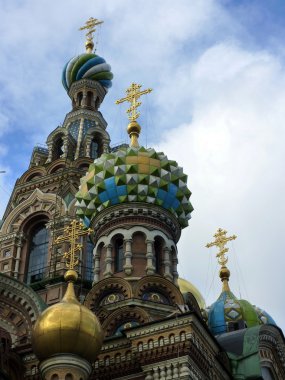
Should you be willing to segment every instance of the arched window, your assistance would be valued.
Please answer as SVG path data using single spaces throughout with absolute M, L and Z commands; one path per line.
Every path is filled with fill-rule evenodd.
M 174 334 L 172 334 L 169 336 L 169 340 L 170 344 L 174 344 L 175 342 L 175 338 Z
M 114 259 L 115 265 L 115 269 L 114 267 L 115 272 L 119 272 L 123 271 L 124 259 L 123 243 L 123 239 L 122 238 L 118 238 L 115 242 L 115 261 Z
M 98 143 L 95 139 L 94 137 L 91 142 L 90 149 L 90 156 L 93 160 L 94 159 L 98 158 L 99 154 L 99 147 Z
M 186 334 L 183 330 L 180 334 L 180 341 L 185 341 L 186 339 Z
M 69 374 L 66 374 L 65 379 L 66 380 L 73 380 L 73 375 L 71 373 L 67 373 Z
M 51 380 L 59 380 L 59 378 L 57 374 L 53 374 L 51 378 Z
M 56 159 L 60 158 L 63 154 L 64 153 L 63 146 L 63 140 L 64 139 L 60 138 L 55 142 L 54 149 L 54 158 Z
M 44 269 L 47 264 L 48 246 L 48 231 L 44 224 L 40 224 L 33 230 L 30 236 L 29 253 L 29 260 L 27 274 L 27 280 L 26 280 L 28 284 L 33 283 L 39 281 L 43 279 Z
M 87 106 L 91 107 L 93 102 L 93 93 L 90 91 L 88 91 L 87 94 Z
M 85 262 L 84 275 L 84 279 L 88 281 L 93 281 L 93 253 L 94 245 L 90 238 L 88 237 L 87 236 L 86 248 L 85 253 L 86 251 Z
M 82 104 L 83 94 L 81 91 L 79 94 L 78 92 L 77 101 L 78 106 L 81 106 Z
M 154 343 L 152 339 L 151 338 L 148 342 L 148 347 L 149 349 L 153 349 L 154 345 Z
M 162 250 L 163 242 L 159 239 L 155 239 L 154 244 L 155 261 L 155 265 L 156 273 L 161 274 L 163 273 L 162 269 Z
M 158 340 L 158 344 L 159 346 L 163 346 L 164 344 L 164 338 L 162 337 L 161 336 Z

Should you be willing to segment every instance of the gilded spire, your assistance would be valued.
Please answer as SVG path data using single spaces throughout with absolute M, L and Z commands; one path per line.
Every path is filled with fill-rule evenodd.
M 79 260 L 77 252 L 81 250 L 82 246 L 79 242 L 79 237 L 88 234 L 89 236 L 93 229 L 84 230 L 84 226 L 83 223 L 73 219 L 69 226 L 64 229 L 64 234 L 56 238 L 55 241 L 56 244 L 64 242 L 70 243 L 70 250 L 64 253 L 64 257 L 66 260 L 66 266 L 68 269 L 65 275 L 65 280 L 69 282 L 74 282 L 78 279 L 78 274 L 74 268 L 79 264 Z
M 86 21 L 85 25 L 78 29 L 81 31 L 82 30 L 87 30 L 86 37 L 85 48 L 86 46 L 86 52 L 90 54 L 92 53 L 94 48 L 94 44 L 93 40 L 94 34 L 96 30 L 96 26 L 101 24 L 104 22 L 92 17 L 91 17 Z
M 216 255 L 217 259 L 218 257 L 218 262 L 221 266 L 221 268 L 219 274 L 220 278 L 223 283 L 223 291 L 230 291 L 228 283 L 230 275 L 230 272 L 226 265 L 228 261 L 228 257 L 224 256 L 229 250 L 230 249 L 225 247 L 225 246 L 229 241 L 234 240 L 238 237 L 234 235 L 228 237 L 226 236 L 227 232 L 227 231 L 220 228 L 219 228 L 215 234 L 214 235 L 215 240 L 212 242 L 207 244 L 206 247 L 209 248 L 213 246 L 214 246 L 218 247 L 219 251 Z
M 120 99 L 115 102 L 117 104 L 124 103 L 122 102 L 128 101 L 132 105 L 127 109 L 126 113 L 128 113 L 128 117 L 130 121 L 127 130 L 131 140 L 130 145 L 132 147 L 139 147 L 138 139 L 141 129 L 140 125 L 136 121 L 141 114 L 136 110 L 142 103 L 137 101 L 142 95 L 150 93 L 153 90 L 149 88 L 140 92 L 140 89 L 143 85 L 132 83 L 126 91 L 126 97 Z

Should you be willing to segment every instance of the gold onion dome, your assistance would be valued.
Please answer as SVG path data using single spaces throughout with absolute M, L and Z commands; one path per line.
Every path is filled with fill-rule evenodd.
M 65 275 L 65 278 L 68 283 L 67 289 L 63 298 L 60 302 L 49 307 L 43 312 L 36 322 L 32 334 L 32 343 L 34 352 L 39 359 L 43 360 L 57 354 L 61 354 L 65 353 L 77 355 L 91 362 L 95 360 L 103 341 L 103 335 L 100 323 L 95 315 L 78 301 L 75 295 L 73 283 L 77 278 L 77 273 L 73 270 L 68 270 Z
M 189 292 L 194 296 L 197 301 L 198 304 L 201 310 L 206 308 L 206 304 L 204 299 L 202 295 L 198 289 L 190 282 L 182 278 L 178 278 L 178 285 L 182 294 L 188 293 Z

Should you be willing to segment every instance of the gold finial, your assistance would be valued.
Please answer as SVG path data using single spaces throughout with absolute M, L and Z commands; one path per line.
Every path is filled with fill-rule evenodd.
M 153 90 L 149 88 L 140 92 L 141 84 L 132 83 L 126 91 L 127 96 L 116 101 L 115 103 L 118 104 L 122 103 L 126 101 L 130 102 L 131 106 L 127 109 L 126 113 L 129 113 L 128 117 L 130 121 L 127 130 L 129 135 L 131 139 L 130 146 L 139 147 L 138 141 L 138 137 L 142 128 L 139 125 L 136 121 L 141 114 L 136 110 L 142 103 L 137 101 L 142 95 L 150 93 Z
M 223 291 L 230 291 L 228 283 L 230 275 L 230 272 L 226 265 L 229 259 L 224 255 L 230 250 L 224 246 L 229 242 L 229 241 L 234 240 L 238 237 L 234 235 L 228 237 L 226 236 L 227 232 L 227 231 L 220 228 L 219 228 L 215 234 L 214 235 L 215 240 L 212 242 L 207 244 L 206 247 L 209 248 L 213 246 L 219 247 L 219 251 L 216 255 L 217 259 L 218 257 L 218 262 L 221 266 L 220 272 L 219 274 L 221 279 L 223 283 Z
M 91 17 L 87 20 L 84 26 L 78 29 L 81 30 L 79 31 L 87 29 L 86 38 L 86 42 L 85 44 L 86 48 L 86 52 L 90 54 L 93 52 L 94 45 L 93 38 L 93 34 L 94 34 L 96 30 L 95 26 L 102 24 L 104 22 L 95 18 Z
M 64 242 L 70 242 L 70 248 L 68 252 L 65 252 L 63 257 L 66 259 L 66 266 L 68 270 L 65 274 L 66 281 L 76 281 L 77 277 L 78 277 L 77 273 L 74 269 L 79 263 L 79 259 L 77 253 L 82 247 L 82 244 L 78 243 L 79 237 L 85 235 L 90 235 L 93 229 L 84 230 L 84 226 L 83 223 L 76 220 L 72 220 L 69 227 L 68 225 L 64 230 L 64 234 L 56 238 L 55 241 L 56 244 Z

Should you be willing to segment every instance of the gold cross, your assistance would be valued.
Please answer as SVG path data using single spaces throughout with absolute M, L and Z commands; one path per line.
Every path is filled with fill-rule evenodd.
M 131 122 L 136 121 L 140 114 L 137 110 L 137 109 L 141 104 L 141 102 L 136 101 L 143 95 L 149 93 L 153 90 L 149 88 L 140 92 L 140 89 L 142 85 L 134 83 L 132 83 L 128 89 L 126 91 L 127 96 L 116 101 L 115 103 L 118 104 L 122 103 L 126 101 L 130 102 L 131 106 L 127 109 L 126 113 L 130 114 L 128 115 L 129 119 Z
M 68 252 L 65 252 L 63 256 L 66 260 L 66 265 L 68 269 L 72 269 L 79 264 L 79 260 L 76 252 L 80 250 L 83 246 L 78 241 L 79 237 L 85 235 L 90 235 L 92 229 L 90 228 L 86 230 L 83 229 L 84 227 L 83 223 L 76 220 L 74 220 L 69 224 L 71 225 L 64 228 L 64 234 L 56 238 L 55 241 L 56 244 L 63 242 L 70 242 L 70 248 Z
M 224 255 L 230 250 L 227 248 L 225 248 L 225 246 L 229 241 L 234 240 L 238 237 L 235 235 L 231 235 L 233 236 L 226 237 L 227 231 L 220 228 L 219 228 L 215 234 L 214 235 L 215 240 L 212 242 L 207 244 L 206 247 L 209 248 L 213 246 L 219 247 L 219 251 L 216 255 L 219 264 L 224 267 L 227 263 L 229 259 Z
M 95 26 L 102 24 L 105 21 L 101 21 L 95 18 L 91 17 L 86 21 L 86 25 L 78 29 L 81 30 L 79 31 L 87 29 L 87 31 L 86 36 L 88 41 L 92 41 L 93 39 L 93 34 L 96 30 Z

